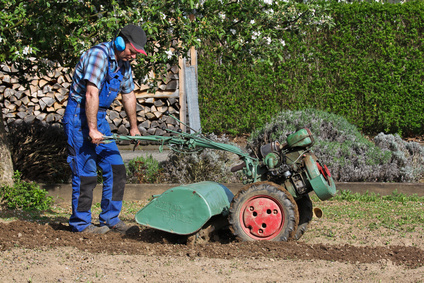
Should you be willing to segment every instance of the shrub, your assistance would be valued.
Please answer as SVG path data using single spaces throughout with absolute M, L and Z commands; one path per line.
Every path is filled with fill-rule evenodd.
M 176 151 L 170 151 L 167 160 L 161 163 L 162 166 L 166 175 L 166 180 L 170 183 L 182 183 L 180 184 L 206 181 L 213 181 L 223 183 L 238 182 L 241 176 L 230 172 L 230 168 L 240 163 L 237 155 L 226 151 L 210 149 L 204 149 L 194 153 L 187 153 Z M 229 139 L 225 136 L 218 138 L 215 134 L 211 134 L 207 137 L 214 141 L 224 143 L 229 143 Z
M 163 170 L 159 164 L 160 163 L 151 156 L 153 155 L 147 156 L 144 157 L 140 156 L 130 160 L 127 166 L 127 183 L 160 183 L 164 181 L 164 175 Z
M 0 187 L 0 192 L 3 203 L 9 208 L 12 209 L 37 210 L 46 210 L 50 208 L 53 203 L 53 198 L 47 195 L 47 191 L 40 188 L 36 183 L 32 182 L 28 182 L 21 180 L 21 174 L 19 171 L 15 171 L 13 178 L 14 184 L 13 186 L 4 186 Z
M 393 169 L 398 171 L 398 181 L 408 182 L 412 182 L 420 180 L 424 178 L 424 147 L 415 142 L 407 142 L 401 139 L 399 135 L 386 134 L 380 133 L 374 139 L 375 144 L 383 150 L 392 152 L 391 162 Z
M 286 139 L 287 135 L 301 128 L 308 127 L 312 132 L 316 141 L 312 149 L 316 154 L 329 168 L 335 180 L 345 182 L 365 181 L 392 182 L 410 182 L 419 181 L 422 177 L 424 166 L 424 153 L 422 147 L 415 143 L 405 143 L 397 136 L 379 134 L 375 140 L 375 144 L 360 133 L 355 126 L 349 123 L 342 117 L 319 110 L 308 109 L 304 111 L 284 111 L 279 114 L 263 127 L 252 134 L 248 142 L 249 149 L 258 152 L 261 145 L 277 140 L 283 143 Z

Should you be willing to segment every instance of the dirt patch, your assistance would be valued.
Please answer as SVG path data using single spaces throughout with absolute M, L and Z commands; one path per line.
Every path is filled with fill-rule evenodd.
M 420 136 L 409 137 L 405 138 L 405 141 L 410 142 L 416 142 L 422 145 L 424 145 L 424 135 Z
M 66 224 L 40 224 L 20 220 L 11 222 L 0 223 L 0 249 L 2 253 L 0 279 L 34 282 L 70 282 L 81 281 L 100 282 L 106 279 L 121 279 L 127 282 L 146 281 L 224 281 L 228 280 L 249 282 L 261 279 L 267 281 L 280 281 L 290 278 L 305 282 L 375 280 L 389 281 L 416 282 L 424 279 L 424 251 L 421 247 L 401 245 L 375 246 L 361 246 L 346 244 L 342 240 L 332 244 L 325 243 L 289 242 L 240 242 L 235 239 L 225 230 L 221 231 L 213 241 L 205 244 L 186 244 L 186 237 L 177 236 L 151 229 L 142 229 L 139 234 L 129 237 L 110 232 L 104 235 L 93 235 L 71 232 Z M 202 277 L 209 274 L 213 277 Z

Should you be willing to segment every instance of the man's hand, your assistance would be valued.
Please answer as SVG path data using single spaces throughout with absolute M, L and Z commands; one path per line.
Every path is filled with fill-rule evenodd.
M 137 129 L 139 128 L 131 128 L 130 131 L 130 135 L 133 136 L 141 136 L 141 134 L 139 130 Z
M 97 130 L 90 130 L 89 132 L 89 136 L 91 140 L 91 142 L 98 145 L 98 144 L 102 143 L 103 139 L 103 134 Z
M 130 135 L 133 136 L 141 136 L 141 134 L 139 130 L 137 129 L 139 128 L 131 128 L 130 131 Z M 133 150 L 134 152 L 136 148 L 140 145 L 141 141 L 139 140 L 134 140 L 134 145 Z

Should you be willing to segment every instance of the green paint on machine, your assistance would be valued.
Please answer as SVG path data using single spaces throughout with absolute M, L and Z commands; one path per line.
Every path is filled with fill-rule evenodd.
M 183 235 L 188 235 L 197 231 L 212 217 L 216 215 L 228 215 L 229 208 L 233 195 L 230 190 L 221 184 L 209 181 L 175 187 L 168 190 L 154 199 L 137 213 L 135 218 L 138 223 L 152 228 L 172 233 Z

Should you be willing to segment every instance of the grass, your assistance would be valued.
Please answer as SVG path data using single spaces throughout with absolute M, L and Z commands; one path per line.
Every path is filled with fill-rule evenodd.
M 370 236 L 388 238 L 395 236 L 398 238 L 406 238 L 414 233 L 422 233 L 424 230 L 424 197 L 419 197 L 415 195 L 408 196 L 395 192 L 387 196 L 381 196 L 377 194 L 352 194 L 349 190 L 338 194 L 332 199 L 328 201 L 322 202 L 313 194 L 312 198 L 314 205 L 321 208 L 324 216 L 323 219 L 314 219 L 310 228 L 304 238 L 321 237 L 336 240 L 342 238 L 347 240 L 351 243 L 366 244 Z
M 395 192 L 390 195 L 384 196 L 377 194 L 371 194 L 367 193 L 363 194 L 358 193 L 354 194 L 348 191 L 343 191 L 335 197 L 330 202 L 322 202 L 323 206 L 322 209 L 328 220 L 335 222 L 341 222 L 347 220 L 359 220 L 371 230 L 375 230 L 381 227 L 401 232 L 404 231 L 409 232 L 413 231 L 418 227 L 424 227 L 424 197 L 419 197 L 415 195 L 409 196 Z

